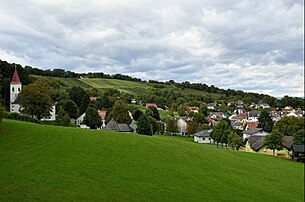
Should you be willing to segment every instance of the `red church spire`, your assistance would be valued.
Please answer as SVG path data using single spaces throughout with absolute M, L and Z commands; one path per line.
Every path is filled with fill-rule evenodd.
M 11 84 L 17 84 L 21 83 L 19 77 L 16 67 L 15 69 L 12 80 L 11 79 Z

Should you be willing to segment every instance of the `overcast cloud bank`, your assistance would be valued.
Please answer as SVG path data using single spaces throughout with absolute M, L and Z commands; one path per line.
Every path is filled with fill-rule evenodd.
M 204 83 L 222 88 L 228 88 L 261 93 L 266 93 L 277 97 L 285 95 L 296 96 L 304 96 L 304 20 L 303 16 L 304 4 L 302 0 L 230 1 L 223 0 L 153 1 L 138 1 L 134 0 L 122 1 L 115 0 L 107 1 L 75 1 L 33 0 L 23 1 L 1 0 L 0 5 L 0 59 L 44 69 L 57 67 L 77 72 L 101 71 L 110 74 L 118 73 L 125 74 L 143 79 L 186 81 Z

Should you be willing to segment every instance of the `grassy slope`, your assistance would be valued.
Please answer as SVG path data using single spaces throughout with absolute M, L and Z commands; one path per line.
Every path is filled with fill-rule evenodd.
M 0 201 L 7 200 L 11 201 L 22 200 L 80 200 L 90 201 L 94 200 L 129 201 L 221 201 L 303 201 L 304 181 L 303 164 L 293 162 L 256 154 L 230 151 L 216 148 L 212 146 L 193 143 L 189 138 L 183 138 L 162 136 L 148 137 L 139 135 L 90 130 L 39 125 L 9 120 L 5 120 L 0 125 Z
M 147 93 L 145 90 L 151 89 L 149 90 L 157 89 L 153 86 L 157 84 L 150 85 L 152 84 L 150 84 L 137 82 L 122 80 L 113 79 L 97 78 L 86 78 L 82 79 L 68 78 L 45 77 L 44 77 L 43 78 L 49 79 L 47 80 L 54 81 L 59 80 L 63 82 L 67 87 L 80 86 L 85 89 L 96 88 L 102 91 L 106 88 L 112 88 L 117 89 L 123 92 L 127 92 L 136 95 L 140 93 Z M 166 90 L 173 89 L 175 93 L 180 93 L 188 95 L 190 94 L 204 96 L 210 95 L 209 94 L 209 93 L 202 91 L 190 89 L 184 89 L 184 90 L 177 88 L 173 88 L 169 86 L 166 88 L 162 88 L 162 90 Z M 211 95 L 213 99 L 217 99 L 222 95 L 218 94 L 210 94 Z M 31 76 L 41 78 L 43 77 L 42 76 L 31 75 Z

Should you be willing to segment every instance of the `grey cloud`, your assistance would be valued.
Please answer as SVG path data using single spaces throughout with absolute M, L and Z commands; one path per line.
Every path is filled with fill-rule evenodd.
M 120 0 L 105 1 L 94 0 L 88 1 L 56 1 L 50 0 L 40 1 L 34 0 L 22 1 L 2 0 L 0 4 L 0 59 L 41 68 L 50 68 L 57 67 L 78 72 L 101 71 L 108 73 L 122 73 L 147 79 L 199 82 L 224 88 L 230 88 L 256 92 L 267 92 L 275 96 L 281 96 L 287 94 L 294 96 L 303 96 L 304 29 L 302 20 L 304 5 L 303 1 L 291 0 L 225 1 L 227 0 L 153 1 Z

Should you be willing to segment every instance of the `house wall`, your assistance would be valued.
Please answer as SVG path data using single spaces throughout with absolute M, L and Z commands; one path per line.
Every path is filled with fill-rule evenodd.
M 187 125 L 186 121 L 185 121 L 181 119 L 180 119 L 177 121 L 178 131 L 181 135 L 184 135 L 186 133 L 187 129 Z
M 271 155 L 273 155 L 273 151 L 269 149 L 265 146 L 263 147 L 258 151 L 257 152 L 253 150 L 250 146 L 249 142 L 247 142 L 245 146 L 242 150 L 242 151 L 256 153 L 267 155 L 273 156 Z M 284 148 L 283 149 L 279 151 L 275 150 L 275 152 L 274 156 L 277 156 L 283 158 L 290 158 L 292 154 L 292 152 L 287 150 L 288 149 Z
M 212 143 L 212 139 L 209 137 L 200 137 L 194 136 L 194 141 L 198 143 Z

